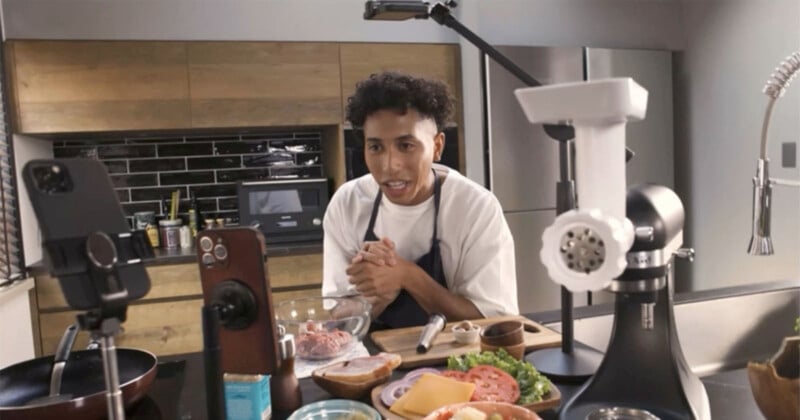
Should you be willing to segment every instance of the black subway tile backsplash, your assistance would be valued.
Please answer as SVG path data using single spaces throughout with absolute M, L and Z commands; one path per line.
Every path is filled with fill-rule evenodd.
M 73 158 L 78 157 L 93 158 L 97 158 L 97 147 L 55 147 L 54 150 L 54 156 L 57 158 Z
M 279 178 L 283 177 L 312 178 L 323 178 L 322 166 L 308 166 L 306 167 L 276 167 L 270 168 L 271 176 Z
M 204 186 L 191 186 L 190 189 L 192 193 L 196 195 L 196 197 L 221 197 L 225 196 L 228 197 L 236 195 L 236 185 L 231 183 L 232 184 L 219 184 Z
M 218 205 L 220 210 L 237 210 L 238 208 L 238 200 L 235 196 L 234 198 L 219 198 L 218 201 Z
M 168 172 L 159 174 L 160 184 L 163 185 L 175 185 L 204 184 L 211 183 L 212 185 L 215 181 L 214 171 L 202 171 L 192 172 L 186 171 L 188 172 Z
M 234 141 L 238 141 L 240 137 L 239 135 L 219 135 L 217 136 L 187 136 L 184 138 L 186 142 L 215 142 Z
M 204 143 L 162 144 L 157 147 L 159 157 L 181 156 L 202 155 L 213 155 L 213 144 L 209 142 Z
M 134 212 L 147 211 L 152 211 L 156 214 L 160 213 L 160 207 L 158 202 L 139 202 L 135 203 L 121 203 L 124 212 L 129 216 L 133 216 Z
M 106 167 L 109 174 L 122 173 L 128 173 L 128 165 L 127 161 L 122 161 L 103 161 Z
M 105 164 L 125 213 L 130 219 L 136 211 L 151 211 L 161 215 L 161 199 L 170 197 L 176 189 L 181 191 L 179 214 L 186 216 L 190 203 L 188 192 L 196 194 L 203 218 L 237 218 L 236 181 L 293 178 L 323 178 L 321 131 L 249 132 L 209 134 L 185 133 L 152 135 L 148 134 L 105 135 L 82 138 L 71 137 L 53 141 L 54 156 L 58 158 L 82 157 L 98 159 Z
M 162 159 L 155 159 L 133 160 L 129 160 L 130 172 L 156 172 L 171 171 L 186 170 L 186 165 L 185 158 L 166 158 Z
M 217 171 L 217 182 L 231 182 L 253 180 L 265 180 L 271 177 L 269 169 L 254 169 L 252 170 L 233 170 Z
M 110 177 L 113 185 L 118 188 L 127 187 L 156 186 L 158 186 L 158 178 L 156 174 L 146 174 L 124 175 L 112 175 Z
M 228 156 L 226 157 L 218 157 L 196 158 L 188 158 L 188 169 L 192 170 L 205 169 L 237 168 L 241 166 L 241 156 Z
M 220 142 L 216 143 L 216 154 L 224 155 L 233 154 L 262 153 L 268 152 L 268 144 L 266 141 L 256 142 L 247 141 L 249 142 Z
M 181 190 L 181 197 L 187 197 L 187 190 L 185 186 L 179 186 L 177 187 L 168 187 L 146 188 L 139 188 L 131 189 L 131 201 L 135 202 L 138 201 L 143 201 L 160 200 L 165 197 L 169 200 L 173 191 L 177 190 Z
M 117 195 L 118 199 L 121 203 L 124 202 L 128 202 L 130 201 L 130 197 L 129 190 L 121 190 L 117 189 L 115 191 Z
M 106 146 L 97 146 L 97 154 L 100 159 L 119 158 L 131 158 L 156 157 L 156 151 L 155 146 L 151 145 L 106 145 Z

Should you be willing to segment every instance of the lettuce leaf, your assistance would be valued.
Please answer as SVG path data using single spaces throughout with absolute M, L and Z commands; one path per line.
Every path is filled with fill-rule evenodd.
M 499 368 L 515 378 L 520 388 L 520 397 L 516 404 L 528 404 L 542 401 L 544 396 L 549 392 L 551 383 L 549 379 L 537 371 L 533 365 L 528 362 L 518 360 L 509 355 L 505 350 L 501 348 L 495 352 L 488 351 L 467 353 L 461 356 L 452 355 L 447 358 L 447 369 L 466 371 L 477 365 L 490 365 Z

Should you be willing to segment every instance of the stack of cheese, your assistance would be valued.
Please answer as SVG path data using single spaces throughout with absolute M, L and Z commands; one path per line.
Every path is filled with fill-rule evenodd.
M 407 392 L 395 401 L 390 408 L 391 411 L 401 416 L 408 418 L 424 416 L 445 405 L 470 401 L 472 395 L 475 388 L 475 384 L 455 380 L 448 377 L 430 373 L 424 373 Z

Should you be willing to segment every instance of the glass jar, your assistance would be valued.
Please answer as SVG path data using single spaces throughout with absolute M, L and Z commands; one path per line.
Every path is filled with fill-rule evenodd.
M 179 219 L 175 219 L 173 220 L 163 220 L 159 221 L 161 236 L 161 246 L 168 249 L 175 249 L 180 247 L 180 228 L 183 222 Z

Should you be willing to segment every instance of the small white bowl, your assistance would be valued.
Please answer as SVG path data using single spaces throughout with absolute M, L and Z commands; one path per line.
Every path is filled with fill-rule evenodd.
M 480 334 L 481 327 L 468 321 L 464 321 L 455 325 L 451 328 L 455 341 L 461 344 L 470 344 L 478 342 Z

